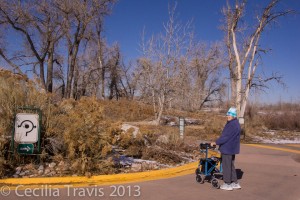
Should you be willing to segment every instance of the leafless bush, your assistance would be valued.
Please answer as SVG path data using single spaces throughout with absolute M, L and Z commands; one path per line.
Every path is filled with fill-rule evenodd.
M 55 158 L 55 156 L 60 155 L 71 163 L 73 171 L 83 174 L 88 171 L 97 171 L 100 173 L 107 173 L 108 171 L 103 170 L 102 164 L 108 166 L 113 163 L 106 160 L 112 149 L 111 146 L 115 136 L 120 130 L 118 121 L 133 120 L 137 117 L 148 117 L 148 111 L 141 106 L 136 106 L 136 103 L 122 102 L 115 103 L 114 101 L 109 102 L 99 101 L 94 98 L 83 98 L 78 101 L 69 99 L 55 104 L 52 100 L 53 96 L 46 93 L 42 90 L 36 82 L 31 81 L 25 76 L 21 75 L 17 75 L 5 70 L 0 70 L 0 138 L 3 138 L 0 143 L 1 150 L 0 161 L 1 166 L 8 162 L 4 157 L 4 149 L 3 145 L 7 142 L 7 136 L 10 136 L 12 129 L 13 114 L 17 107 L 22 106 L 29 106 L 33 105 L 41 109 L 43 113 L 42 134 L 46 137 L 45 141 L 47 152 L 52 154 L 47 159 Z M 13 165 L 18 163 L 10 163 Z
M 0 156 L 0 165 L 9 164 L 13 164 L 5 159 L 4 155 L 8 150 L 7 145 L 5 145 L 9 143 L 9 138 L 11 134 L 12 130 L 14 113 L 18 107 L 24 106 L 33 105 L 42 109 L 43 110 L 47 110 L 49 104 L 48 103 L 51 96 L 45 93 L 41 90 L 40 83 L 29 80 L 26 76 L 18 74 L 14 74 L 11 72 L 6 70 L 0 69 L 0 139 L 1 137 L 0 146 L 1 151 Z M 17 162 L 17 158 L 11 162 Z M 1 167 L 1 169 L 5 170 L 5 167 Z M 0 174 L 1 177 L 1 171 Z
M 297 111 L 300 112 L 300 102 L 296 103 L 280 102 L 279 103 L 267 105 L 264 105 L 260 106 L 261 111 L 262 110 L 271 111 L 284 111 L 282 112 L 295 111 L 293 112 Z
M 173 152 L 172 152 L 168 150 L 157 147 L 155 148 L 149 148 L 145 149 L 143 153 L 143 157 L 141 158 L 149 160 L 153 160 L 157 161 L 161 163 L 173 164 L 177 164 L 181 162 L 183 160 L 178 155 Z
M 247 108 L 245 116 L 248 124 L 247 129 L 256 129 L 264 127 L 268 129 L 279 130 L 300 131 L 300 104 L 294 103 L 276 103 L 278 104 L 259 105 L 249 104 Z
M 268 129 L 279 130 L 277 129 L 295 131 L 299 131 L 300 129 L 300 113 L 294 113 L 287 112 L 279 114 L 277 113 L 272 113 L 261 118 Z
M 131 101 L 127 100 L 123 99 L 125 100 L 113 101 L 115 100 L 109 101 L 102 100 L 100 101 L 103 106 L 103 111 L 106 118 L 114 121 L 133 122 L 139 121 L 141 120 L 152 119 L 154 114 L 153 110 L 151 106 L 137 101 Z

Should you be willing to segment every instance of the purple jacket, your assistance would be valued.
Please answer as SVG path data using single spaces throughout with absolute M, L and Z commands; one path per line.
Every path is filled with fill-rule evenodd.
M 219 145 L 219 149 L 222 154 L 226 154 L 230 155 L 239 154 L 240 152 L 240 136 L 241 128 L 239 123 L 237 119 L 233 119 L 233 120 L 227 122 L 224 128 L 220 137 L 216 140 L 216 144 Z

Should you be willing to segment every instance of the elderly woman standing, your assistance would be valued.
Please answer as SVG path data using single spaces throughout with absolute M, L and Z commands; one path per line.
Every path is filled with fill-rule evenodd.
M 227 122 L 224 128 L 220 137 L 214 142 L 210 145 L 215 145 L 215 144 L 219 145 L 219 149 L 221 153 L 222 161 L 223 176 L 224 184 L 219 188 L 221 189 L 230 191 L 234 189 L 241 189 L 241 187 L 239 183 L 238 184 L 237 176 L 234 164 L 235 159 L 235 155 L 240 153 L 240 136 L 241 128 L 239 123 L 237 119 L 237 113 L 236 108 L 232 107 L 228 110 L 227 114 Z

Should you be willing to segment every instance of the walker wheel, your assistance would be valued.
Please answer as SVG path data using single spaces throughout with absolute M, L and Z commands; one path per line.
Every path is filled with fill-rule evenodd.
M 196 174 L 196 181 L 201 184 L 203 184 L 205 179 L 205 176 L 203 175 L 198 174 L 197 176 Z
M 220 187 L 220 186 L 219 182 L 217 178 L 212 178 L 211 183 L 212 187 L 216 189 L 219 189 Z

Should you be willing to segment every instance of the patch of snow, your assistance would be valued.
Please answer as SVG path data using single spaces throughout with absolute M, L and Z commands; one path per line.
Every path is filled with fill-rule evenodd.
M 161 167 L 168 168 L 172 166 L 169 165 L 160 163 L 156 161 L 147 160 L 141 159 L 134 159 L 134 163 L 144 163 L 151 164 L 155 164 Z
M 270 130 L 268 131 L 263 132 L 266 134 L 274 135 L 276 132 L 277 131 Z
M 151 164 L 149 163 L 155 164 L 158 162 L 149 160 L 139 159 L 134 159 L 135 164 L 136 163 L 140 163 L 145 162 Z
M 257 114 L 262 115 L 267 115 L 268 113 L 264 111 L 258 111 Z
M 169 125 L 172 126 L 176 126 L 178 125 L 174 122 L 170 122 Z
M 288 139 L 268 139 L 256 136 L 255 139 L 262 143 L 280 144 L 300 144 L 300 138 L 296 138 L 292 140 Z
M 191 125 L 200 125 L 204 122 L 202 122 L 198 119 L 189 118 L 185 118 L 185 123 Z
M 134 159 L 130 157 L 127 157 L 123 155 L 119 156 L 121 157 L 115 158 L 114 159 L 114 160 L 116 164 L 121 164 L 119 165 L 125 166 L 132 165 L 132 164 L 134 161 Z

